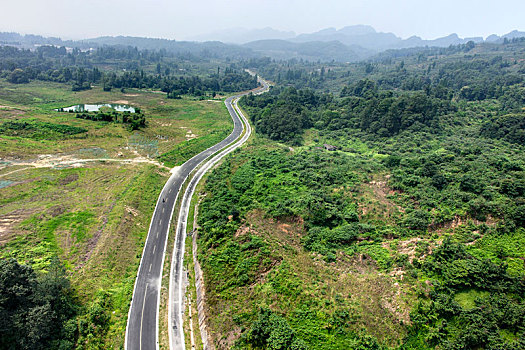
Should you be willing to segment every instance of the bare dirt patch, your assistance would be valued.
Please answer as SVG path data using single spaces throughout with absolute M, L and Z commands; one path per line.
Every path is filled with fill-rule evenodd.
M 194 134 L 193 134 L 191 130 L 187 130 L 185 137 L 186 137 L 186 140 L 190 140 L 195 138 L 198 136 Z
M 241 334 L 241 328 L 238 326 L 234 326 L 234 327 L 227 335 L 222 337 L 218 342 L 218 349 L 231 349 L 232 347 L 239 338 Z
M 334 266 L 339 272 L 344 273 L 358 274 L 360 275 L 372 273 L 377 271 L 377 266 L 375 262 L 366 255 L 362 254 L 359 254 L 351 256 L 343 252 L 337 252 L 337 261 Z M 316 260 L 323 261 L 323 257 L 320 255 L 318 255 Z
M 110 158 L 94 158 L 88 159 L 78 158 L 74 155 L 39 155 L 37 159 L 28 159 L 24 160 L 18 159 L 8 159 L 8 166 L 3 169 L 7 169 L 12 166 L 25 167 L 0 174 L 0 177 L 12 174 L 12 173 L 27 169 L 28 167 L 41 168 L 66 168 L 71 167 L 75 168 L 84 167 L 89 163 L 98 162 L 114 162 L 124 164 L 143 164 L 145 163 L 155 165 L 163 169 L 169 170 L 171 169 L 156 161 L 147 157 L 139 156 L 132 158 L 125 159 L 121 158 L 116 159 Z
M 407 255 L 409 261 L 411 264 L 416 256 L 416 253 L 417 243 L 421 241 L 423 241 L 423 239 L 418 237 L 415 237 L 410 239 L 402 241 L 399 241 L 398 246 L 398 253 Z
M 65 207 L 61 205 L 57 205 L 55 206 L 54 206 L 49 209 L 48 208 L 47 214 L 54 218 L 62 214 L 66 211 L 66 207 Z
M 256 233 L 252 228 L 244 224 L 237 230 L 236 234 L 235 232 L 235 237 L 239 237 L 247 235 L 250 233 Z
M 64 186 L 65 185 L 69 184 L 78 180 L 79 177 L 78 174 L 70 174 L 64 178 L 60 180 L 59 179 L 59 184 Z
M 381 181 L 372 181 L 368 184 L 373 191 L 376 198 L 379 202 L 387 207 L 387 210 L 397 209 L 401 212 L 405 212 L 404 208 L 392 202 L 387 196 L 393 195 L 397 192 L 387 186 L 388 176 L 385 180 Z
M 18 209 L 11 212 L 0 217 L 0 246 L 2 246 L 11 239 L 14 235 L 18 234 L 17 227 L 19 223 L 28 218 L 37 211 L 35 210 Z
M 138 210 L 126 205 L 125 207 L 126 211 L 135 217 L 139 215 L 139 211 Z
M 440 234 L 446 231 L 452 230 L 452 231 L 461 226 L 465 225 L 469 223 L 476 225 L 486 224 L 488 226 L 494 226 L 497 224 L 497 220 L 489 215 L 484 222 L 476 219 L 470 218 L 466 218 L 456 215 L 453 220 L 444 223 L 434 224 L 429 225 L 429 231 L 434 232 Z
M 288 224 L 283 223 L 278 225 L 279 229 L 285 233 L 289 234 L 290 233 L 289 228 L 290 230 L 290 225 Z
M 231 310 L 238 312 L 249 312 L 250 300 L 268 300 L 268 306 L 274 311 L 286 314 L 293 311 L 293 305 L 285 301 L 278 301 L 283 298 L 278 294 L 266 295 L 262 291 L 267 291 L 266 284 L 271 285 L 270 276 L 284 264 L 290 268 L 290 272 L 294 277 L 301 295 L 297 298 L 318 299 L 321 290 L 325 298 L 336 304 L 335 300 L 343 296 L 353 319 L 356 332 L 363 328 L 386 344 L 394 345 L 407 334 L 405 325 L 410 323 L 409 312 L 412 305 L 411 288 L 395 277 L 379 271 L 376 262 L 365 254 L 350 255 L 341 251 L 337 253 L 335 262 L 326 262 L 324 256 L 314 252 L 305 251 L 300 239 L 306 232 L 303 221 L 299 218 L 276 219 L 266 218 L 263 212 L 255 210 L 246 215 L 246 220 L 235 234 L 236 240 L 240 245 L 245 239 L 246 235 L 250 234 L 261 237 L 270 246 L 272 262 L 264 271 L 258 271 L 255 282 L 239 289 L 235 296 L 240 299 L 232 304 L 232 300 L 223 300 L 207 288 L 207 312 L 210 317 L 210 329 L 217 348 L 230 348 L 239 336 L 235 329 L 236 325 L 231 318 Z M 334 312 L 330 307 L 323 312 Z

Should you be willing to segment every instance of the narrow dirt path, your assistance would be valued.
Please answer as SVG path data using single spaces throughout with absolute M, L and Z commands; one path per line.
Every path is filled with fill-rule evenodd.
M 77 158 L 73 156 L 64 156 L 42 155 L 36 160 L 20 160 L 12 161 L 3 169 L 13 166 L 26 166 L 23 168 L 17 169 L 6 173 L 0 174 L 0 177 L 6 176 L 27 169 L 33 168 L 76 167 L 81 167 L 86 165 L 86 163 L 95 162 L 114 162 L 124 164 L 151 164 L 167 170 L 173 170 L 165 166 L 159 162 L 145 157 L 139 157 L 126 159 L 104 158 L 97 158 L 87 159 Z

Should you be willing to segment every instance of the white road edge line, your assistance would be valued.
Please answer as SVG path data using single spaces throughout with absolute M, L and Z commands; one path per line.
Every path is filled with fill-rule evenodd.
M 143 263 L 143 261 L 148 244 L 150 234 L 152 233 L 151 229 L 153 225 L 153 219 L 157 210 L 161 198 L 163 198 L 163 194 L 170 185 L 172 179 L 176 177 L 177 172 L 175 170 L 165 184 L 161 191 L 153 212 L 145 242 L 135 280 L 133 292 L 128 313 L 125 334 L 124 349 L 128 350 L 128 335 L 131 311 L 137 289 L 138 280 Z M 156 349 L 159 350 L 159 343 L 158 339 L 159 333 L 159 316 L 160 300 L 162 276 L 162 269 L 164 265 L 165 255 L 169 234 L 172 219 L 175 207 L 175 202 L 172 208 L 171 207 L 170 219 L 168 223 L 167 233 L 165 239 L 164 250 L 162 254 L 161 270 L 160 273 L 161 278 L 158 279 L 157 303 L 156 324 Z M 264 87 L 258 94 L 266 91 L 270 88 L 262 79 Z M 178 188 L 177 197 L 179 196 L 182 185 Z M 146 288 L 144 296 L 145 301 L 148 283 L 146 284 Z M 187 161 L 188 162 L 199 155 L 200 153 L 194 156 Z M 205 152 L 214 147 L 214 145 L 202 152 Z M 188 176 L 186 176 L 183 182 L 183 184 L 187 181 Z M 142 317 L 141 320 L 141 332 L 140 336 L 142 336 Z M 172 193 L 172 188 L 169 188 L 168 193 Z M 157 231 L 156 237 L 158 238 L 160 231 Z M 168 332 L 170 337 L 170 345 L 171 343 L 171 332 Z M 171 305 L 171 294 L 169 302 Z M 168 317 L 171 318 L 170 312 Z M 168 325 L 172 325 L 170 321 Z M 143 303 L 143 310 L 144 308 L 144 301 Z
M 148 284 L 146 284 L 146 286 L 144 296 L 142 311 L 141 318 L 141 323 L 139 339 L 139 349 L 142 349 L 142 329 L 143 321 L 142 323 L 144 312 L 144 307 L 147 294 Z M 150 266 L 151 268 L 151 265 Z
M 214 165 L 225 156 L 237 148 L 244 144 L 251 134 L 251 126 L 237 104 L 242 95 L 239 95 L 232 98 L 230 104 L 244 126 L 242 135 L 224 148 L 196 172 L 190 182 L 190 185 L 197 179 L 194 188 L 198 184 L 205 173 Z M 172 264 L 170 270 L 169 301 L 168 312 L 168 329 L 170 350 L 172 350 L 173 339 L 172 328 L 172 313 L 171 311 L 173 303 L 171 290 L 173 286 L 173 273 L 174 259 L 177 254 L 172 254 Z M 179 271 L 179 296 L 178 301 L 181 308 L 179 315 L 179 324 L 182 349 L 185 349 L 183 329 L 182 312 L 182 283 L 183 253 Z M 182 242 L 184 242 L 186 237 L 187 215 L 185 221 L 181 223 L 183 214 L 182 207 L 179 213 L 178 227 L 176 231 L 176 235 L 179 231 L 179 227 L 183 226 L 182 235 Z M 188 195 L 188 190 L 192 187 L 188 186 L 180 202 L 183 203 Z M 270 87 L 266 84 L 262 84 L 265 86 L 260 92 L 265 92 Z M 176 236 L 174 250 L 178 248 Z M 190 197 L 194 194 L 192 189 Z
M 132 306 L 133 301 L 134 301 L 137 288 L 138 279 L 142 265 L 149 239 L 149 235 L 150 235 L 153 224 L 153 218 L 160 202 L 160 199 L 164 190 L 168 185 L 170 181 L 171 177 L 170 177 L 162 189 L 153 212 L 152 217 L 149 228 L 139 265 L 139 267 L 137 270 L 137 276 L 135 280 L 133 293 L 129 308 L 125 334 L 125 338 L 124 349 L 127 349 L 128 335 L 128 331 Z M 159 348 L 157 341 L 157 349 Z M 158 237 L 158 232 L 157 233 L 157 239 Z M 159 288 L 160 291 L 160 285 Z

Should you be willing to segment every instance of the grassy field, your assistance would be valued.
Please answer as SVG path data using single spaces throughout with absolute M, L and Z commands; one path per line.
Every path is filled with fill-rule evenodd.
M 0 117 L 2 121 L 35 120 L 57 124 L 64 124 L 87 129 L 86 133 L 77 134 L 62 140 L 36 140 L 28 138 L 22 140 L 17 137 L 2 137 L 0 145 L 0 157 L 25 157 L 32 155 L 70 152 L 97 147 L 106 150 L 108 157 L 114 157 L 119 153 L 131 156 L 132 150 L 127 149 L 131 136 L 131 142 L 136 140 L 145 145 L 151 145 L 153 152 L 159 155 L 172 150 L 175 145 L 191 139 L 199 139 L 213 132 L 230 130 L 232 124 L 222 101 L 198 101 L 191 99 L 170 100 L 165 98 L 165 94 L 130 90 L 124 93 L 119 91 L 105 92 L 99 88 L 78 92 L 72 92 L 69 86 L 62 84 L 36 81 L 29 84 L 17 85 L 0 80 Z M 129 132 L 122 125 L 104 122 L 96 122 L 74 118 L 76 114 L 56 112 L 54 109 L 80 104 L 113 103 L 131 104 L 132 106 L 140 108 L 146 115 L 148 127 L 138 132 Z M 144 151 L 137 147 L 140 154 Z
M 22 85 L 15 85 L 0 81 L 0 129 L 6 122 L 29 123 L 35 129 L 23 132 L 0 132 L 0 256 L 31 264 L 38 271 L 45 270 L 54 256 L 58 256 L 65 265 L 80 306 L 78 348 L 119 348 L 123 345 L 127 314 L 140 257 L 157 196 L 169 175 L 169 168 L 163 165 L 158 156 L 167 153 L 181 162 L 207 147 L 208 140 L 228 132 L 233 124 L 222 101 L 199 101 L 190 99 L 170 100 L 160 93 L 138 91 L 116 92 L 104 92 L 99 88 L 81 92 L 71 92 L 69 86 L 59 84 L 38 82 Z M 146 128 L 133 132 L 118 124 L 77 119 L 74 114 L 57 112 L 53 109 L 84 103 L 111 103 L 122 103 L 141 108 L 147 119 Z M 79 133 L 72 134 L 63 133 L 64 125 Z M 43 133 L 41 128 L 50 126 L 52 131 Z M 167 156 L 166 165 L 175 164 Z M 175 150 L 184 149 L 183 155 Z

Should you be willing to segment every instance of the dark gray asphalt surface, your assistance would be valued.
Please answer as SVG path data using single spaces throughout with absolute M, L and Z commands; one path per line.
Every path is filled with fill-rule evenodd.
M 237 139 L 243 132 L 242 122 L 232 106 L 231 101 L 238 96 L 227 98 L 226 103 L 228 110 L 234 121 L 234 129 L 228 137 L 219 143 L 193 157 L 176 170 L 169 179 L 161 192 L 152 218 L 135 285 L 127 323 L 125 342 L 125 350 L 138 349 L 150 350 L 158 349 L 158 315 L 162 269 L 170 222 L 176 199 L 182 185 L 191 172 L 202 162 L 212 155 Z
M 206 160 L 200 168 L 194 173 L 189 181 L 182 197 L 176 229 L 176 240 L 173 252 L 172 259 L 169 289 L 169 321 L 170 350 L 185 350 L 184 333 L 182 330 L 183 320 L 183 314 L 185 310 L 185 282 L 183 266 L 184 250 L 183 248 L 186 237 L 188 216 L 189 214 L 192 197 L 196 187 L 204 175 L 208 171 L 224 157 L 239 147 L 247 141 L 251 134 L 251 127 L 240 110 L 236 106 L 238 102 L 234 98 L 233 103 L 238 114 L 244 121 L 246 130 L 243 136 L 239 138 L 233 143 L 229 145 L 216 154 L 211 158 Z

